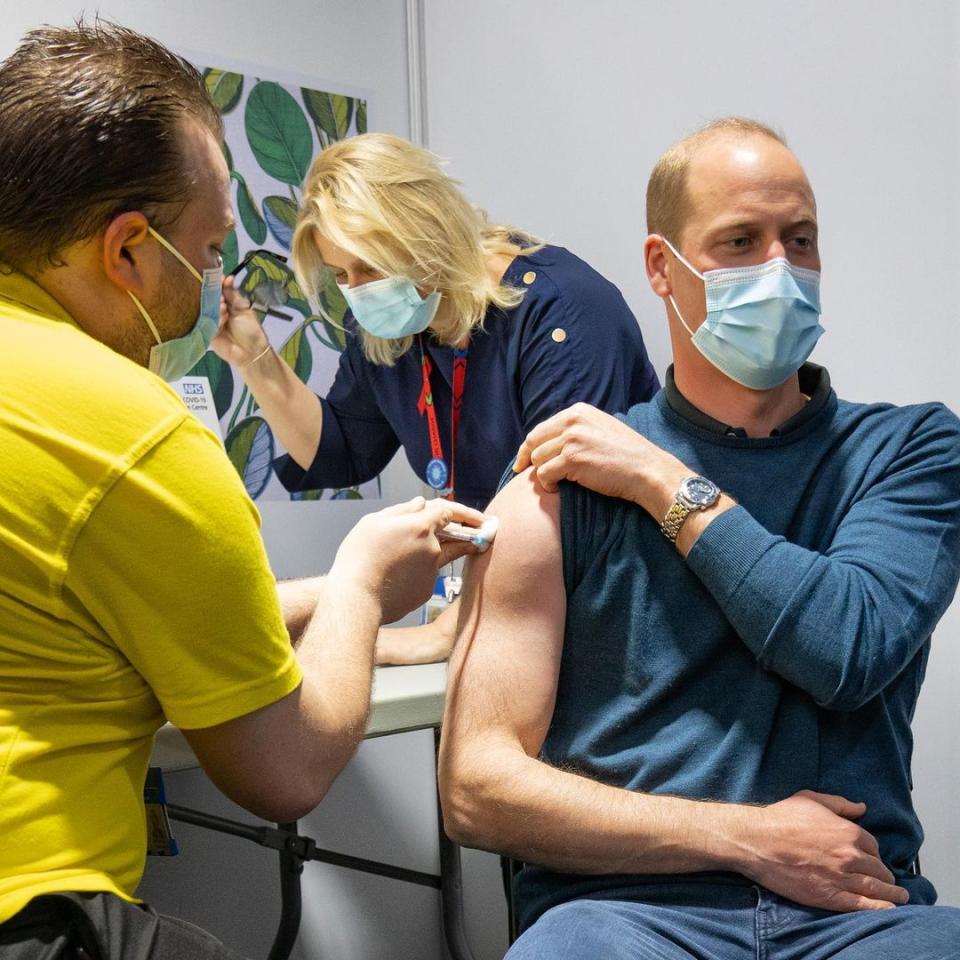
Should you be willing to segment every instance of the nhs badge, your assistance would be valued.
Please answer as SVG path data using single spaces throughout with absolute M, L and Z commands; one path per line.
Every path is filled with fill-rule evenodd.
M 170 384 L 190 412 L 222 442 L 223 438 L 208 378 L 204 376 L 189 376 Z

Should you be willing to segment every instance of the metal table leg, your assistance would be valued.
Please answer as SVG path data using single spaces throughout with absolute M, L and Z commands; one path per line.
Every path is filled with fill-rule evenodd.
M 303 869 L 304 853 L 314 841 L 299 835 L 297 822 L 280 823 L 274 828 L 245 824 L 169 803 L 167 809 L 170 819 L 243 838 L 278 851 L 280 875 L 281 913 L 277 931 L 267 960 L 288 960 L 296 940 L 301 919 L 302 898 L 300 880 Z
M 278 828 L 290 835 L 283 849 L 279 851 L 279 860 L 281 899 L 281 915 L 276 934 L 268 956 L 268 960 L 288 960 L 297 937 L 301 920 L 302 905 L 301 877 L 304 862 L 296 852 L 297 822 L 278 823 Z
M 166 805 L 170 819 L 240 837 L 278 851 L 281 889 L 281 916 L 268 960 L 288 960 L 298 934 L 302 912 L 301 875 L 305 861 L 314 860 L 363 872 L 431 887 L 440 891 L 442 924 L 444 943 L 450 960 L 474 960 L 466 935 L 464 919 L 462 874 L 460 848 L 445 834 L 438 794 L 437 800 L 440 876 L 317 848 L 311 837 L 299 835 L 297 822 L 279 824 L 273 827 L 246 824 L 172 804 Z M 439 752 L 440 732 L 435 729 L 435 754 Z

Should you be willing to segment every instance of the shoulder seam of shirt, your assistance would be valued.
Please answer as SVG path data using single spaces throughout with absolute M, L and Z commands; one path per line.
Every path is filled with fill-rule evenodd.
M 116 460 L 97 485 L 86 494 L 74 512 L 63 533 L 57 550 L 61 566 L 56 576 L 51 578 L 51 593 L 59 602 L 69 565 L 69 559 L 80 533 L 100 503 L 118 481 L 141 459 L 187 421 L 191 414 L 184 408 L 183 412 L 173 411 L 161 421 L 136 444 L 127 450 L 124 456 Z

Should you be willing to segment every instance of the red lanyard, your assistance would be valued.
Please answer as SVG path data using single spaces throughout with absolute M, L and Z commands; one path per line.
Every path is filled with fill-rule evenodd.
M 451 441 L 449 462 L 444 458 L 430 380 L 432 363 L 423 346 L 422 335 L 418 335 L 421 356 L 422 388 L 418 403 L 418 410 L 421 416 L 426 415 L 432 458 L 427 465 L 426 474 L 427 483 L 448 499 L 454 499 L 454 467 L 457 435 L 459 427 L 464 392 L 469 344 L 469 337 L 453 348 L 451 434 Z

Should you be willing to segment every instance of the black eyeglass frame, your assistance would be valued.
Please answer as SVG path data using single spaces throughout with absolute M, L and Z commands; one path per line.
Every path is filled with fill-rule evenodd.
M 235 276 L 243 270 L 247 268 L 251 260 L 258 255 L 264 255 L 286 264 L 288 259 L 286 256 L 264 248 L 257 248 L 247 252 L 237 265 L 226 274 L 225 278 Z M 294 319 L 291 315 L 270 307 L 266 307 L 256 304 L 251 304 L 255 309 L 261 310 L 266 314 L 290 322 Z

